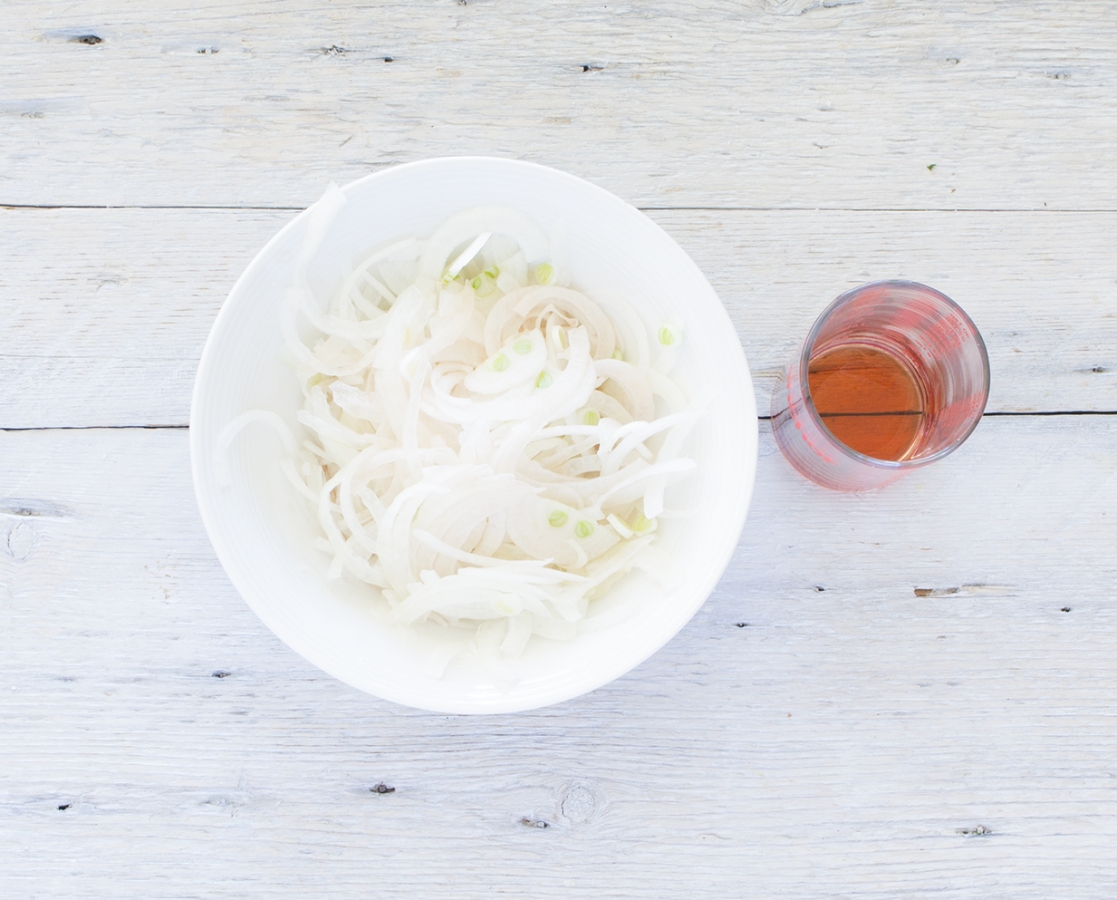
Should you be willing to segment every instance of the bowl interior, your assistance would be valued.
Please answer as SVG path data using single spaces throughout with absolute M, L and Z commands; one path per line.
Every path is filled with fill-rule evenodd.
M 191 416 L 191 448 L 196 491 L 205 527 L 231 580 L 256 613 L 282 640 L 315 665 L 360 689 L 403 704 L 445 712 L 497 712 L 529 709 L 570 698 L 614 679 L 650 656 L 685 624 L 711 592 L 733 553 L 747 511 L 757 459 L 757 423 L 752 386 L 736 331 L 709 283 L 677 244 L 643 214 L 607 192 L 564 173 L 531 164 L 488 158 L 451 158 L 403 165 L 362 179 L 344 188 L 347 199 L 310 271 L 312 285 L 323 298 L 366 252 L 406 235 L 427 236 L 452 213 L 482 204 L 503 204 L 521 209 L 564 246 L 574 285 L 597 300 L 619 293 L 642 315 L 650 333 L 665 321 L 682 321 L 685 337 L 673 378 L 691 399 L 702 397 L 709 409 L 690 437 L 689 453 L 699 467 L 667 492 L 667 508 L 683 515 L 662 519 L 654 547 L 655 576 L 635 571 L 593 605 L 583 633 L 568 643 L 532 639 L 522 656 L 501 673 L 458 651 L 471 639 L 467 633 L 435 626 L 405 627 L 387 624 L 381 607 L 361 584 L 325 580 L 328 556 L 309 547 L 316 532 L 309 513 L 277 468 L 283 451 L 278 437 L 263 426 L 249 426 L 235 439 L 223 462 L 217 459 L 219 431 L 234 417 L 253 409 L 274 411 L 293 425 L 301 400 L 295 377 L 279 358 L 281 298 L 292 277 L 307 218 L 301 214 L 265 246 L 232 289 L 206 345 L 196 381 Z

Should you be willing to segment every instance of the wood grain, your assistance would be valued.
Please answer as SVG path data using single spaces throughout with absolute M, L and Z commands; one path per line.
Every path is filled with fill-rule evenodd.
M 840 292 L 865 281 L 904 277 L 932 284 L 957 299 L 975 319 L 989 347 L 992 372 L 991 411 L 1117 410 L 1117 263 L 1109 236 L 1117 230 L 1117 213 L 658 211 L 648 213 L 681 243 L 707 275 L 731 314 L 752 369 L 760 409 L 765 412 L 776 375 L 790 360 L 818 313 Z M 186 424 L 196 362 L 221 302 L 251 257 L 294 213 L 271 210 L 0 210 L 0 379 L 8 388 L 0 398 L 0 428 Z
M 61 6 L 29 0 L 7 0 L 2 11 L 6 46 L 0 58 L 0 204 L 306 206 L 331 178 L 343 182 L 385 165 L 437 155 L 492 154 L 533 160 L 571 171 L 641 205 L 786 208 L 1117 209 L 1111 162 L 1117 146 L 1117 14 L 1106 0 L 1070 4 L 782 0 L 702 3 L 490 2 L 484 0 L 323 5 L 291 0 L 206 3 L 81 0 Z
M 18 897 L 300 897 L 304 896 L 618 898 L 721 895 L 868 898 L 1104 898 L 1117 886 L 1117 770 L 1114 766 L 1117 615 L 1113 606 L 1117 417 L 989 418 L 956 455 L 885 491 L 859 496 L 823 491 L 794 475 L 764 433 L 755 503 L 733 563 L 712 598 L 674 641 L 633 673 L 583 698 L 526 715 L 471 718 L 437 716 L 396 707 L 349 689 L 308 666 L 271 636 L 238 598 L 212 556 L 191 499 L 185 429 L 0 434 L 0 722 L 0 890 Z

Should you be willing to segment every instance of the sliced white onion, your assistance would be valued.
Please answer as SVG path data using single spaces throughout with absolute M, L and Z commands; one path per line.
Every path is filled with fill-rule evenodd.
M 476 629 L 475 649 L 501 675 L 516 676 L 500 659 L 518 656 L 533 635 L 548 639 L 571 639 L 595 597 L 640 561 L 654 533 L 665 487 L 695 465 L 680 453 L 697 415 L 668 376 L 683 332 L 677 322 L 652 339 L 626 300 L 609 298 L 620 324 L 584 294 L 568 286 L 568 260 L 549 258 L 548 236 L 521 212 L 493 205 L 452 215 L 426 242 L 408 238 L 363 258 L 325 306 L 310 288 L 307 271 L 345 197 L 333 186 L 311 212 L 293 283 L 285 295 L 284 352 L 302 382 L 304 403 L 296 418 L 314 437 L 300 448 L 286 423 L 272 413 L 248 413 L 228 425 L 220 437 L 221 457 L 241 427 L 255 421 L 273 426 L 285 444 L 284 474 L 310 503 L 324 535 L 314 545 L 334 556 L 328 577 L 353 576 L 385 599 L 392 620 L 404 624 L 426 621 Z M 656 418 L 656 397 L 671 414 Z

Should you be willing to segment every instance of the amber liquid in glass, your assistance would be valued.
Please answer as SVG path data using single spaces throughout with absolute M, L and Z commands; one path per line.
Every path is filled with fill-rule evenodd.
M 875 459 L 894 461 L 904 460 L 916 451 L 927 411 L 924 393 L 914 373 L 906 362 L 880 349 L 866 345 L 848 344 L 825 350 L 809 361 L 808 380 L 813 404 L 824 424 L 837 439 L 850 448 Z

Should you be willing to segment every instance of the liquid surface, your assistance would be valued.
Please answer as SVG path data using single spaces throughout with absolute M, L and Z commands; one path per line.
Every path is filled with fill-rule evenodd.
M 846 345 L 830 349 L 810 360 L 808 379 L 813 402 L 824 424 L 839 441 L 858 452 L 877 459 L 895 461 L 904 460 L 916 450 L 926 411 L 923 395 L 917 380 L 908 366 L 899 359 L 879 349 L 862 345 Z

